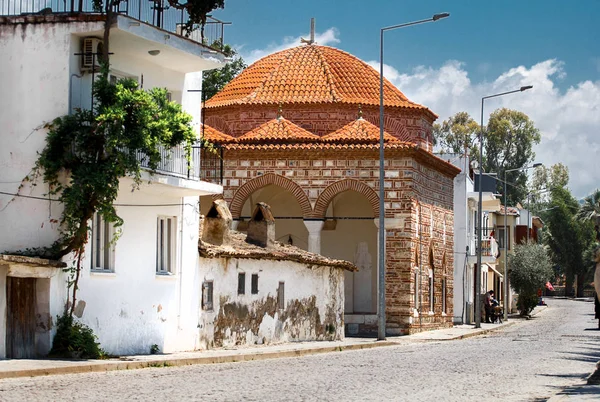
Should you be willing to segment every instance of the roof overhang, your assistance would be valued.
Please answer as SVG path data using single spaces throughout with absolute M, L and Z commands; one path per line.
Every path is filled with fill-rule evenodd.
M 501 204 L 500 200 L 496 198 L 494 194 L 490 192 L 482 192 L 482 210 L 488 212 L 497 212 L 501 210 Z M 467 194 L 467 198 L 478 202 L 479 192 L 470 192 Z
M 7 276 L 11 277 L 28 278 L 50 278 L 67 266 L 64 262 L 39 258 L 22 256 L 16 255 L 0 254 L 0 266 L 4 266 L 7 267 Z
M 225 65 L 223 54 L 194 41 L 124 15 L 118 15 L 110 30 L 110 52 L 116 54 L 157 65 L 167 69 L 182 73 L 188 73 L 219 68 Z M 103 38 L 103 30 L 98 31 L 78 32 L 79 36 L 95 36 L 99 38 Z M 152 50 L 159 51 L 157 55 L 147 53 Z

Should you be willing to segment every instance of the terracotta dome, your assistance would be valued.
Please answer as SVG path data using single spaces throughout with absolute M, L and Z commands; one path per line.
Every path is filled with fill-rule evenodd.
M 332 47 L 316 45 L 302 45 L 269 55 L 255 62 L 229 83 L 217 94 L 207 101 L 205 107 L 210 108 L 234 105 L 269 104 L 315 104 L 332 103 L 372 105 L 379 105 L 379 73 L 365 62 L 348 53 Z M 384 79 L 384 102 L 386 106 L 426 110 L 431 113 L 427 108 L 411 101 L 399 90 L 388 81 Z

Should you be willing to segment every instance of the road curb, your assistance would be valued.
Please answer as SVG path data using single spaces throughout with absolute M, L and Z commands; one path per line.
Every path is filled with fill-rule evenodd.
M 73 366 L 54 367 L 8 371 L 0 372 L 0 379 L 27 377 L 33 377 L 51 375 L 86 373 L 161 367 L 175 367 L 191 365 L 227 363 L 247 361 L 254 361 L 279 358 L 296 357 L 343 351 L 369 349 L 381 347 L 397 346 L 397 343 L 389 341 L 380 341 L 370 343 L 320 347 L 269 352 L 263 352 L 235 355 L 194 357 L 186 358 L 158 359 L 139 361 L 109 361 L 105 363 L 97 363 L 97 360 L 89 364 L 80 364 Z

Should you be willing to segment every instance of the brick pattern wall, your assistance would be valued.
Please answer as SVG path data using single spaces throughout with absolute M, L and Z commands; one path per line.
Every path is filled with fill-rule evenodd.
M 284 104 L 282 108 L 282 114 L 286 119 L 316 135 L 323 136 L 331 133 L 358 118 L 359 110 L 358 105 L 348 104 L 327 104 L 323 105 L 297 104 L 288 105 Z M 277 117 L 278 105 L 254 105 L 250 108 L 246 106 L 232 106 L 204 109 L 205 124 L 231 136 L 238 137 L 266 122 Z M 384 129 L 390 134 L 404 141 L 413 142 L 428 150 L 432 150 L 432 127 L 433 121 L 424 112 L 416 110 L 387 107 L 384 116 Z M 361 106 L 362 117 L 379 127 L 379 108 L 375 106 Z
M 405 150 L 386 151 L 385 170 L 385 204 L 386 218 L 395 218 L 399 226 L 386 231 L 386 310 L 388 327 L 397 333 L 407 333 L 452 326 L 453 252 L 453 177 L 425 163 L 413 152 Z M 251 193 L 267 185 L 272 184 L 279 186 L 293 194 L 299 202 L 305 218 L 323 218 L 328 205 L 335 195 L 347 190 L 354 190 L 364 195 L 371 202 L 374 217 L 378 216 L 379 195 L 379 173 L 378 150 L 349 149 L 336 151 L 328 150 L 226 150 L 224 156 L 224 198 L 229 204 L 234 219 L 239 218 L 244 204 Z M 415 282 L 414 267 L 419 266 L 419 242 L 422 242 L 422 272 L 420 288 L 424 307 L 417 319 L 413 312 L 420 307 L 414 303 L 414 293 L 419 286 Z M 431 266 L 429 256 L 431 251 L 435 275 L 434 293 L 436 301 L 433 315 L 429 314 L 428 273 Z M 446 278 L 446 314 L 442 312 L 442 278 Z

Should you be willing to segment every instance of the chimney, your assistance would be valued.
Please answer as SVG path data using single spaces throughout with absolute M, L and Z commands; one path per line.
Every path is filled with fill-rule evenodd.
M 214 200 L 211 207 L 204 219 L 202 231 L 202 241 L 216 245 L 220 245 L 228 243 L 229 239 L 230 227 L 232 220 L 232 216 L 225 200 L 224 199 Z
M 256 206 L 248 225 L 246 242 L 263 247 L 268 247 L 273 245 L 275 240 L 275 222 L 269 206 L 265 203 L 259 201 Z

